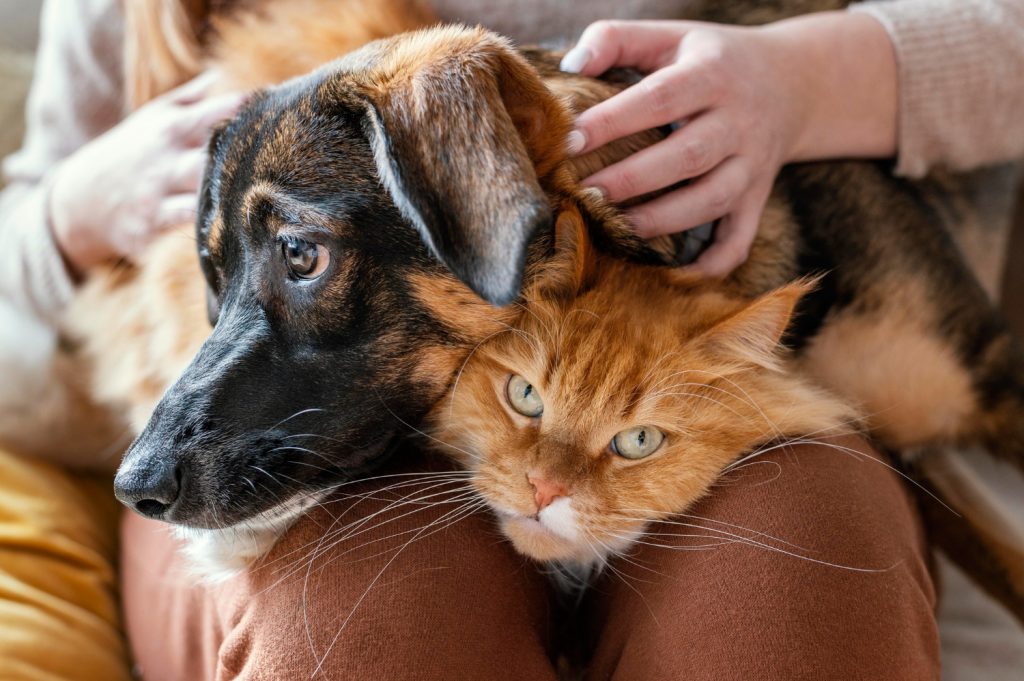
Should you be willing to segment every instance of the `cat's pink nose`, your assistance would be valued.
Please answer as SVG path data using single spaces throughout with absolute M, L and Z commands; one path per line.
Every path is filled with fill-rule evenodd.
M 552 482 L 538 475 L 528 473 L 527 478 L 529 482 L 535 489 L 535 502 L 538 513 L 545 508 L 558 498 L 569 495 L 566 489 L 562 484 Z

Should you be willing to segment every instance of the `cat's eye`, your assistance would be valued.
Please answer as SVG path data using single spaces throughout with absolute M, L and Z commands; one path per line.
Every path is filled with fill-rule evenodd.
M 622 431 L 615 435 L 611 443 L 612 450 L 617 454 L 628 459 L 642 459 L 652 454 L 660 447 L 664 440 L 664 433 L 654 426 L 639 426 Z
M 540 416 L 543 412 L 543 403 L 539 394 L 531 383 L 519 375 L 512 375 L 506 385 L 506 396 L 509 403 L 517 412 L 525 416 L 532 417 Z
M 325 271 L 330 262 L 330 253 L 327 248 L 321 245 L 293 237 L 284 237 L 281 241 L 281 252 L 290 275 L 295 278 L 305 280 L 316 279 Z

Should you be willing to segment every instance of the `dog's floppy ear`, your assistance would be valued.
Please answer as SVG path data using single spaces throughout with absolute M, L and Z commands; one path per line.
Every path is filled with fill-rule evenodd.
M 484 299 L 499 306 L 516 299 L 521 286 L 528 245 L 537 230 L 551 227 L 552 211 L 540 180 L 565 156 L 564 142 L 571 125 L 567 114 L 530 65 L 503 38 L 479 28 L 448 27 L 411 34 L 391 43 L 368 86 L 368 133 L 382 180 L 403 215 L 416 226 L 429 248 L 452 272 Z

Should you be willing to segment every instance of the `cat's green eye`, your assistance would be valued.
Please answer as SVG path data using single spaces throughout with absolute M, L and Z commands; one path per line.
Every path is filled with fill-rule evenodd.
M 506 386 L 506 396 L 510 405 L 519 413 L 525 416 L 532 417 L 540 416 L 543 412 L 543 403 L 539 394 L 531 384 L 519 375 L 512 375 L 509 379 Z
M 612 440 L 611 447 L 616 454 L 628 459 L 642 459 L 654 453 L 661 445 L 664 440 L 664 434 L 657 428 L 653 426 L 639 426 L 619 432 Z

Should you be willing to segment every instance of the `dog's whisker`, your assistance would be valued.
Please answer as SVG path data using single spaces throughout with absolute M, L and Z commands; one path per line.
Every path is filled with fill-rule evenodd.
M 356 601 L 352 608 L 337 632 L 325 650 L 312 675 L 313 678 L 318 675 L 324 663 L 353 616 L 367 596 L 385 572 L 409 545 L 419 537 L 420 533 L 416 535 L 400 547 L 378 572 L 361 596 Z M 422 533 L 431 527 L 435 523 L 432 523 L 419 531 Z
M 386 507 L 375 512 L 359 518 L 340 528 L 328 527 L 320 538 L 302 547 L 297 548 L 284 555 L 277 558 L 274 562 L 287 558 L 316 544 L 317 548 L 299 559 L 300 563 L 315 559 L 318 555 L 331 547 L 324 547 L 324 543 L 333 541 L 338 535 L 348 532 L 348 536 L 370 523 L 377 517 L 401 506 L 420 503 L 418 507 L 395 518 L 390 519 L 369 527 L 366 531 L 431 507 L 423 503 L 427 498 L 449 494 L 458 491 L 458 488 L 449 488 L 430 495 L 416 497 L 410 500 L 411 495 L 392 501 Z M 432 483 L 427 487 L 418 490 L 422 492 L 464 481 L 456 480 L 438 482 L 434 481 L 423 481 Z M 361 495 L 356 495 L 360 500 L 347 508 L 346 512 L 350 511 L 369 497 Z M 377 493 L 381 490 L 375 490 L 367 494 Z
M 295 418 L 310 413 L 316 413 L 325 412 L 326 410 L 322 408 L 305 408 L 283 419 L 264 431 L 263 434 L 267 434 Z

